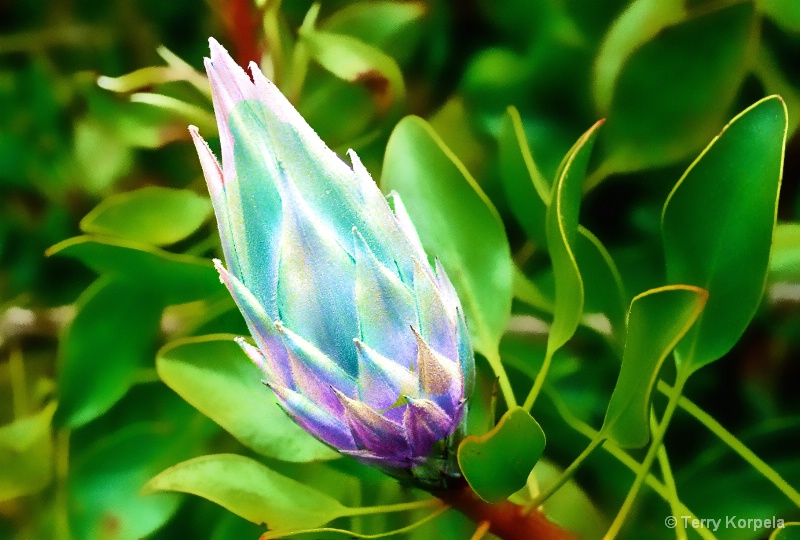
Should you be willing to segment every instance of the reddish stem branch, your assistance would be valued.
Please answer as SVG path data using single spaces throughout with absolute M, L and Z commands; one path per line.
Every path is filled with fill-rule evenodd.
M 228 40 L 231 44 L 233 49 L 233 56 L 239 65 L 245 67 L 252 61 L 260 63 L 262 52 L 259 37 L 260 18 L 257 10 L 252 0 L 222 0 L 218 4 L 222 12 L 221 14 L 228 36 Z
M 431 492 L 436 496 L 477 523 L 486 522 L 490 523 L 489 531 L 503 540 L 573 540 L 577 538 L 574 534 L 549 521 L 540 511 L 534 510 L 528 513 L 523 513 L 523 508 L 508 501 L 495 504 L 489 504 L 478 497 L 469 486 L 460 489 Z

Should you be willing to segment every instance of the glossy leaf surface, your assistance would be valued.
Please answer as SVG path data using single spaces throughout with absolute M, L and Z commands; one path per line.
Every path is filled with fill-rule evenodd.
M 462 472 L 472 488 L 482 499 L 490 503 L 498 503 L 525 486 L 531 471 L 543 453 L 545 446 L 545 435 L 538 423 L 523 408 L 517 407 L 508 411 L 491 431 L 482 436 L 468 436 L 460 445 L 458 451 L 458 459 Z
M 502 222 L 494 207 L 469 173 L 425 121 L 417 117 L 407 117 L 397 125 L 388 143 L 381 184 L 385 191 L 398 191 L 428 253 L 440 259 L 455 287 L 463 305 L 475 348 L 479 352 L 492 354 L 496 349 L 508 318 L 511 305 L 512 279 L 512 264 L 509 247 Z
M 336 500 L 321 492 L 280 474 L 249 458 L 233 454 L 214 454 L 191 459 L 167 469 L 150 480 L 143 489 L 146 494 L 161 491 L 173 491 L 189 493 L 203 497 L 256 524 L 263 524 L 270 529 L 284 531 L 317 527 L 347 513 L 347 509 Z
M 692 371 L 720 358 L 736 343 L 753 316 L 763 293 L 775 223 L 787 124 L 786 108 L 779 97 L 769 97 L 755 104 L 736 117 L 708 147 L 684 174 L 668 198 L 662 214 L 662 229 L 668 280 L 673 283 L 691 284 L 709 291 L 709 300 L 698 322 L 676 348 L 679 362 Z
M 627 448 L 640 448 L 648 442 L 650 433 L 649 425 L 650 401 L 654 385 L 664 361 L 677 343 L 686 333 L 702 311 L 708 295 L 703 289 L 678 285 L 649 290 L 634 298 L 629 311 L 624 353 L 619 377 L 610 401 L 601 431 L 620 446 Z
M 133 386 L 139 371 L 152 366 L 154 348 L 163 308 L 160 297 L 134 283 L 111 277 L 105 277 L 98 280 L 82 294 L 77 303 L 77 314 L 62 336 L 61 361 L 58 375 L 60 399 L 57 419 L 58 423 L 74 428 L 89 422 L 105 412 Z
M 573 335 L 579 323 L 583 308 L 584 298 L 584 286 L 574 252 L 574 246 L 578 232 L 578 221 L 583 185 L 589 158 L 599 127 L 603 122 L 598 122 L 580 138 L 570 151 L 558 179 L 554 185 L 547 214 L 547 244 L 555 276 L 555 301 L 552 327 L 548 339 L 548 349 L 552 352 L 564 345 Z
M 134 191 L 118 194 L 107 198 L 84 217 L 81 221 L 81 228 L 85 233 L 111 236 L 152 245 L 167 245 L 180 241 L 197 230 L 211 215 L 211 204 L 209 200 L 190 191 L 151 186 Z

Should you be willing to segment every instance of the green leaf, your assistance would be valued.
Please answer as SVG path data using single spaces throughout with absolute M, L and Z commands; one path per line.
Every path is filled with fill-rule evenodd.
M 594 98 L 599 110 L 604 112 L 609 110 L 616 84 L 626 63 L 636 50 L 654 38 L 667 27 L 681 22 L 687 15 L 683 0 L 634 0 L 613 23 L 604 38 L 595 61 L 593 86 Z
M 78 122 L 75 127 L 74 142 L 74 154 L 82 174 L 82 188 L 93 194 L 103 193 L 124 175 L 130 171 L 133 165 L 133 155 L 131 149 L 118 138 L 109 127 L 91 117 Z
M 153 245 L 168 245 L 182 240 L 196 231 L 211 215 L 212 207 L 207 197 L 201 197 L 191 191 L 152 186 L 108 197 L 82 219 L 80 225 L 85 233 L 118 237 L 127 240 Z
M 593 315 L 599 314 L 609 322 L 611 328 L 595 328 L 610 336 L 612 344 L 622 346 L 625 324 L 625 309 L 626 297 L 623 282 L 616 265 L 614 261 L 602 242 L 583 226 L 579 226 L 576 241 L 574 247 L 575 257 L 584 287 L 584 302 L 583 311 L 587 317 Z M 585 319 L 584 323 L 590 322 Z
M 742 334 L 756 311 L 764 289 L 776 216 L 787 128 L 787 112 L 782 100 L 774 95 L 760 101 L 737 116 L 691 165 L 673 189 L 665 204 L 662 216 L 662 230 L 668 278 L 670 282 L 695 285 L 709 291 L 709 300 L 700 319 L 676 348 L 678 362 L 691 372 L 721 357 L 729 351 Z
M 583 185 L 589 158 L 597 133 L 602 120 L 587 131 L 575 144 L 568 154 L 560 175 L 552 190 L 551 201 L 547 213 L 547 244 L 551 259 L 555 280 L 555 301 L 552 325 L 548 339 L 548 350 L 550 355 L 565 344 L 573 335 L 580 321 L 584 300 L 584 286 L 573 250 L 578 232 L 578 221 Z
M 195 450 L 196 438 L 190 433 L 184 433 L 181 426 L 169 425 L 162 419 L 157 422 L 142 422 L 126 426 L 118 431 L 98 441 L 77 455 L 71 466 L 68 482 L 70 511 L 70 526 L 75 538 L 102 538 L 120 540 L 134 540 L 147 537 L 170 520 L 179 507 L 182 497 L 174 494 L 161 494 L 156 497 L 142 497 L 139 492 L 146 481 L 164 467 L 189 456 Z
M 127 281 L 105 276 L 86 289 L 76 303 L 76 315 L 61 337 L 60 364 L 58 375 L 59 403 L 57 422 L 72 428 L 83 425 L 103 414 L 126 393 L 135 381 L 138 371 L 152 366 L 153 353 L 163 308 L 160 298 L 138 285 Z
M 199 457 L 176 465 L 162 472 L 150 480 L 143 488 L 144 494 L 162 491 L 175 491 L 189 493 L 203 497 L 256 524 L 263 524 L 271 530 L 286 531 L 318 527 L 338 517 L 348 514 L 348 509 L 332 498 L 306 485 L 284 476 L 247 457 L 231 454 L 217 454 Z
M 771 281 L 779 281 L 783 280 L 795 282 L 800 282 L 800 223 L 781 223 L 776 226 L 773 242 L 772 253 L 770 260 L 769 274 Z
M 504 500 L 524 486 L 532 469 L 540 458 L 545 448 L 545 435 L 538 423 L 522 408 L 516 407 L 509 410 L 492 430 L 483 436 L 467 436 L 458 447 L 458 462 L 466 480 L 479 497 L 489 503 L 496 503 Z
M 496 351 L 510 313 L 512 289 L 512 264 L 509 244 L 499 214 L 469 173 L 423 119 L 412 116 L 405 118 L 397 125 L 388 142 L 381 181 L 382 188 L 399 192 L 419 233 L 422 242 L 429 254 L 440 259 L 459 294 L 473 339 L 474 348 L 488 357 Z
M 166 345 L 157 354 L 156 366 L 161 380 L 193 406 L 224 428 L 242 443 L 265 456 L 286 461 L 301 462 L 336 458 L 340 455 L 319 442 L 292 421 L 278 405 L 271 391 L 261 383 L 264 375 L 249 360 L 230 335 L 212 335 L 178 340 Z
M 383 0 L 373 0 L 354 3 L 343 7 L 328 18 L 320 27 L 327 32 L 348 35 L 358 39 L 368 45 L 376 47 L 396 58 L 408 58 L 420 36 L 420 19 L 425 15 L 426 5 L 421 2 L 399 2 Z
M 48 257 L 57 254 L 76 258 L 97 273 L 121 276 L 148 286 L 150 290 L 162 295 L 166 304 L 179 304 L 201 299 L 223 290 L 217 273 L 209 261 L 186 255 L 170 253 L 157 248 L 129 241 L 96 236 L 79 236 L 62 241 L 46 250 Z
M 774 529 L 768 540 L 800 540 L 800 522 L 793 522 L 789 523 L 785 523 L 783 527 Z
M 515 217 L 531 240 L 542 246 L 546 245 L 546 213 L 550 198 L 551 187 L 534 162 L 527 140 L 519 113 L 514 107 L 509 107 L 503 120 L 498 142 L 500 176 L 508 203 Z
M 650 400 L 653 388 L 664 360 L 697 319 L 702 311 L 708 297 L 706 290 L 691 286 L 675 285 L 646 291 L 633 299 L 628 316 L 628 324 L 621 370 L 609 404 L 601 431 L 612 440 L 624 448 L 639 448 L 647 443 L 650 435 L 649 424 Z
M 787 32 L 800 32 L 800 4 L 794 0 L 760 0 L 756 3 L 762 12 L 772 19 Z
M 344 80 L 363 85 L 370 91 L 378 111 L 384 114 L 388 112 L 405 99 L 405 86 L 400 68 L 392 58 L 378 49 L 350 36 L 343 35 L 311 29 L 301 29 L 300 33 L 303 44 L 307 47 L 309 56 L 334 75 Z
M 668 164 L 688 157 L 700 148 L 718 130 L 737 94 L 746 70 L 750 53 L 755 44 L 756 24 L 752 3 L 739 3 L 711 11 L 704 11 L 677 24 L 663 28 L 649 41 L 631 53 L 612 81 L 613 93 L 607 111 L 608 123 L 604 137 L 605 160 L 601 167 L 601 173 L 624 172 Z
M 53 415 L 56 409 L 56 404 L 52 403 L 35 415 L 17 420 L 0 428 L 0 502 L 41 491 L 50 483 L 52 477 L 53 449 L 51 426 Z

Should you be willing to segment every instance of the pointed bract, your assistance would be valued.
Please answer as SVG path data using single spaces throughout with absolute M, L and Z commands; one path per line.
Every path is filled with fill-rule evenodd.
M 473 354 L 457 293 L 438 260 L 432 268 L 408 213 L 396 192 L 384 197 L 354 151 L 348 151 L 350 165 L 331 151 L 282 94 L 252 63 L 248 76 L 213 39 L 206 64 L 220 137 L 222 165 L 194 128 L 190 128 L 215 211 L 227 268 L 215 260 L 220 276 L 240 310 L 255 341 L 255 346 L 240 338 L 236 342 L 260 370 L 284 411 L 315 438 L 358 460 L 430 486 L 446 484 L 457 468 L 451 451 L 463 435 L 464 404 L 474 376 Z

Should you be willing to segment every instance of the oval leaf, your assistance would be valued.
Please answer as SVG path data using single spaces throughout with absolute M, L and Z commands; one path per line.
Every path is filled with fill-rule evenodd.
M 662 229 L 668 280 L 672 282 L 690 284 L 706 289 L 709 293 L 709 299 L 702 316 L 676 348 L 678 361 L 690 372 L 718 359 L 729 351 L 742 334 L 756 311 L 764 289 L 775 222 L 787 128 L 787 113 L 782 99 L 774 96 L 760 101 L 737 116 L 705 150 L 683 175 L 668 198 L 662 214 Z
M 709 294 L 705 290 L 692 286 L 674 285 L 646 291 L 633 299 L 628 316 L 627 335 L 620 374 L 609 404 L 601 432 L 621 446 L 627 448 L 640 448 L 649 441 L 649 422 L 650 400 L 653 388 L 664 360 L 697 319 L 704 307 Z
M 529 475 L 543 453 L 545 446 L 545 435 L 538 423 L 522 407 L 516 407 L 509 410 L 492 430 L 483 436 L 467 436 L 458 447 L 458 462 L 466 480 L 479 497 L 489 503 L 496 503 L 504 500 L 525 486 Z
M 160 379 L 193 406 L 225 429 L 243 444 L 268 457 L 295 462 L 302 462 L 338 458 L 338 454 L 306 433 L 280 409 L 271 391 L 260 382 L 264 375 L 247 359 L 243 351 L 233 340 L 233 336 L 214 335 L 178 340 L 167 345 L 158 352 L 156 365 Z
M 139 370 L 152 366 L 153 352 L 163 309 L 160 296 L 134 283 L 109 276 L 99 279 L 78 298 L 76 315 L 61 337 L 60 366 L 58 375 L 59 399 L 57 422 L 73 428 L 83 425 L 103 414 L 126 393 L 134 383 Z
M 147 482 L 142 491 L 146 494 L 161 491 L 173 491 L 189 493 L 205 498 L 254 523 L 264 525 L 272 530 L 287 531 L 317 527 L 348 513 L 348 509 L 332 498 L 306 485 L 284 476 L 247 457 L 231 454 L 218 454 L 199 457 L 176 465 L 162 472 Z
M 579 227 L 578 220 L 583 186 L 589 158 L 597 133 L 602 121 L 599 121 L 580 138 L 569 152 L 560 174 L 554 186 L 547 214 L 547 243 L 555 278 L 555 301 L 552 326 L 548 338 L 548 349 L 551 353 L 563 346 L 573 335 L 579 323 L 583 308 L 584 296 L 584 286 L 573 250 Z
M 459 294 L 473 339 L 474 348 L 485 355 L 492 355 L 496 350 L 510 313 L 512 289 L 512 264 L 509 244 L 499 214 L 469 173 L 424 120 L 411 116 L 403 119 L 394 130 L 387 146 L 381 183 L 383 189 L 398 191 L 418 231 L 423 244 L 430 254 L 440 259 Z
M 81 220 L 80 226 L 84 232 L 111 236 L 152 245 L 168 245 L 182 240 L 197 230 L 210 216 L 212 208 L 209 200 L 190 191 L 152 186 L 129 192 L 113 195 L 104 200 Z
M 634 171 L 644 168 L 668 164 L 688 157 L 699 148 L 718 130 L 739 90 L 740 83 L 745 75 L 751 50 L 755 43 L 757 20 L 751 3 L 739 3 L 711 11 L 703 11 L 657 33 L 652 40 L 642 45 L 629 56 L 614 79 L 613 94 L 607 111 L 608 123 L 604 138 L 607 159 L 600 168 L 606 173 Z
M 405 98 L 405 87 L 399 66 L 392 58 L 378 49 L 350 36 L 315 30 L 301 31 L 301 38 L 308 49 L 309 56 L 334 75 L 344 80 L 363 85 L 371 94 L 379 112 L 386 113 Z

